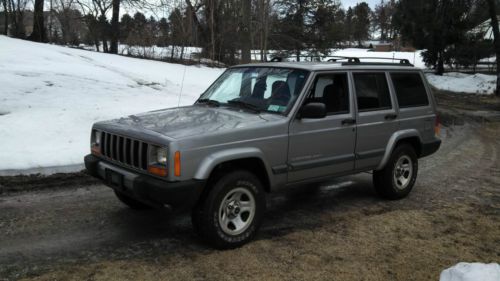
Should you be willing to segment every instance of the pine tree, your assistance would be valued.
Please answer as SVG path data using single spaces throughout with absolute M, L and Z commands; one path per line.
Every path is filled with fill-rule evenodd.
M 361 2 L 356 5 L 353 10 L 353 28 L 354 26 L 353 35 L 354 39 L 358 42 L 358 46 L 362 46 L 362 41 L 369 39 L 370 22 L 370 18 L 371 10 L 366 2 Z
M 427 49 L 423 54 L 425 63 L 429 66 L 433 66 L 436 70 L 436 73 L 441 75 L 444 71 L 444 65 L 450 58 L 447 52 L 447 47 L 462 41 L 468 29 L 468 20 L 467 16 L 472 4 L 473 0 L 401 0 L 397 5 L 395 17 L 395 22 L 398 27 L 403 38 L 403 40 L 411 42 L 417 49 Z

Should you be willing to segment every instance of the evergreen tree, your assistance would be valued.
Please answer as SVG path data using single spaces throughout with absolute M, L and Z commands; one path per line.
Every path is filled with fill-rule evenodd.
M 399 27 L 403 40 L 410 41 L 417 49 L 427 49 L 423 54 L 426 64 L 435 68 L 438 75 L 444 73 L 444 64 L 450 59 L 448 47 L 464 40 L 465 35 L 469 28 L 467 19 L 467 15 L 471 8 L 473 0 L 401 0 L 397 5 L 395 17 L 395 23 Z
M 356 5 L 353 10 L 353 38 L 358 42 L 358 46 L 362 46 L 362 41 L 369 39 L 370 23 L 370 18 L 371 10 L 366 2 L 361 2 Z
M 119 39 L 124 42 L 126 41 L 129 35 L 132 31 L 134 22 L 133 18 L 128 14 L 124 14 L 121 18 L 120 23 L 120 34 Z

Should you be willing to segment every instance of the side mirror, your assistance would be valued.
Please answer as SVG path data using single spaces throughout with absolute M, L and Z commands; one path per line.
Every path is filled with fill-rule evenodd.
M 300 111 L 299 118 L 320 119 L 326 117 L 327 112 L 326 111 L 326 107 L 324 103 L 310 103 L 303 105 Z

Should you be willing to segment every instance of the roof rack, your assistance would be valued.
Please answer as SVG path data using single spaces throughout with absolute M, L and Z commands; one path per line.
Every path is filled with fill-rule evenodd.
M 329 58 L 326 62 L 340 62 L 344 65 L 372 65 L 377 66 L 375 65 L 402 66 L 406 66 L 413 67 L 414 65 L 410 63 L 409 59 L 397 58 L 375 57 L 360 57 L 338 56 L 327 56 L 324 58 Z M 276 56 L 271 59 L 270 62 L 282 62 L 284 61 L 283 57 Z M 362 61 L 363 60 L 379 60 L 392 61 L 390 62 L 376 62 L 370 61 L 372 62 Z M 310 56 L 300 56 L 303 57 L 312 57 Z
M 361 63 L 360 59 L 356 57 L 338 56 L 327 56 L 331 58 L 326 61 L 331 62 L 337 62 L 341 60 L 347 60 L 348 63 Z
M 343 65 L 352 65 L 356 64 L 367 65 L 389 65 L 410 66 L 414 66 L 408 59 L 398 58 L 375 57 L 351 57 L 351 60 L 356 60 L 354 61 L 348 61 L 343 63 Z M 380 60 L 393 61 L 391 62 L 363 62 L 360 60 Z

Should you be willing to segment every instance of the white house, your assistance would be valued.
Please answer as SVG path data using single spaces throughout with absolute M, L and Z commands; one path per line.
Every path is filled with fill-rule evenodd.
M 493 32 L 491 24 L 491 19 L 488 19 L 471 30 L 470 32 L 474 34 L 482 34 L 482 35 L 485 40 L 492 40 L 494 39 Z M 500 22 L 500 16 L 497 15 L 497 17 L 499 21 Z M 500 26 L 500 24 L 499 23 L 499 28 Z

